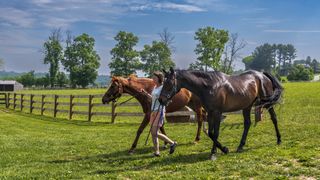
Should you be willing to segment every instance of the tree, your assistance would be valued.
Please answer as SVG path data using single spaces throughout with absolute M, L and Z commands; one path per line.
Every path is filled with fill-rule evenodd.
M 64 67 L 70 74 L 70 83 L 73 88 L 79 85 L 83 88 L 94 82 L 98 74 L 97 70 L 100 65 L 100 58 L 94 49 L 95 41 L 93 37 L 91 37 L 87 34 L 83 33 L 83 34 L 78 36 L 70 42 L 69 46 L 66 47 L 65 52 L 65 58 L 61 61 Z
M 149 45 L 145 45 L 143 50 L 140 53 L 141 61 L 145 63 L 142 66 L 142 70 L 147 74 L 145 75 L 151 76 L 154 71 L 161 69 L 168 69 L 175 66 L 175 63 L 170 59 L 171 53 L 169 47 L 163 42 L 161 42 L 153 41 L 151 46 Z
M 245 48 L 246 44 L 243 40 L 239 42 L 238 39 L 238 35 L 237 33 L 232 33 L 225 49 L 225 53 L 224 54 L 225 56 L 222 62 L 222 72 L 229 74 L 231 74 L 233 70 L 233 64 L 236 60 L 236 59 L 240 57 L 239 52 L 241 49 Z
M 43 77 L 40 77 L 35 79 L 35 85 L 38 87 L 43 87 L 45 88 L 49 86 L 50 84 L 50 79 L 49 74 L 47 74 Z
M 272 66 L 274 63 L 274 58 L 273 60 L 274 54 L 273 56 L 274 49 L 273 51 L 273 46 L 267 43 L 264 44 L 264 45 L 257 47 L 254 51 L 252 55 L 253 58 L 251 64 L 250 62 L 249 68 L 252 69 L 260 71 L 262 70 L 266 71 L 271 72 Z
M 311 69 L 302 65 L 299 64 L 294 66 L 290 69 L 289 74 L 287 77 L 289 81 L 309 81 L 313 79 L 314 77 L 314 75 Z
M 224 30 L 216 30 L 212 27 L 208 27 L 204 28 L 200 28 L 195 34 L 195 40 L 199 41 L 199 42 L 196 47 L 195 52 L 198 56 L 197 61 L 199 61 L 195 63 L 190 65 L 192 67 L 199 67 L 204 66 L 203 70 L 207 71 L 209 67 L 210 68 L 216 69 L 220 69 L 220 60 L 225 44 L 228 40 L 228 32 Z
M 245 70 L 249 70 L 251 66 L 251 64 L 254 58 L 251 54 L 250 56 L 248 56 L 242 59 L 242 61 L 245 65 Z
M 312 67 L 314 73 L 318 73 L 319 71 L 319 62 L 315 59 L 313 59 L 311 63 L 311 67 Z
M 274 45 L 275 59 L 277 66 L 278 67 L 274 66 L 274 68 L 277 68 L 278 74 L 281 75 L 287 75 L 288 73 L 288 71 L 292 65 L 292 61 L 296 58 L 296 50 L 294 46 L 290 44 L 285 45 L 283 44 L 276 44 L 278 45 Z
M 68 79 L 65 73 L 63 72 L 59 72 L 57 75 L 57 85 L 60 87 L 65 87 L 68 83 Z
M 60 43 L 61 41 L 61 36 L 60 29 L 55 29 L 57 30 L 53 30 L 48 40 L 44 43 L 43 47 L 44 59 L 44 64 L 50 64 L 49 70 L 50 84 L 53 88 L 56 82 L 57 74 L 59 70 L 59 64 L 60 62 L 63 58 L 63 49 Z
M 205 71 L 204 66 L 201 62 L 197 61 L 194 63 L 192 63 L 190 64 L 188 69 L 191 70 L 196 70 Z
M 131 74 L 136 73 L 136 71 L 140 66 L 139 58 L 139 54 L 138 51 L 134 50 L 134 45 L 135 47 L 138 42 L 138 37 L 131 33 L 123 31 L 120 31 L 116 36 L 114 39 L 118 42 L 115 46 L 111 51 L 112 58 L 110 64 L 109 62 L 109 66 L 111 70 L 111 75 L 120 76 L 128 76 Z
M 310 56 L 307 56 L 305 63 L 307 65 L 310 67 L 311 65 L 312 60 Z
M 172 35 L 168 30 L 168 28 L 164 28 L 162 32 L 158 33 L 159 37 L 160 35 L 161 42 L 165 43 L 166 46 L 170 49 L 171 53 L 174 53 L 176 49 L 177 48 L 173 45 L 174 43 L 175 36 Z
M 27 87 L 31 87 L 31 86 L 35 85 L 35 78 L 34 71 L 31 71 L 27 73 L 22 75 L 21 76 L 17 78 L 17 81 L 21 83 L 22 84 Z

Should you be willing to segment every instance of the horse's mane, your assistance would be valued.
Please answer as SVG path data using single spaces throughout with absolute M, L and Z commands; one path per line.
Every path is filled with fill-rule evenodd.
M 191 81 L 200 83 L 205 86 L 213 85 L 213 84 L 217 85 L 225 81 L 225 78 L 221 72 L 217 71 L 212 71 L 206 72 L 195 70 L 176 70 L 177 74 L 182 74 L 185 76 L 183 77 L 188 77 L 188 80 Z
M 112 82 L 117 81 L 122 84 L 126 84 L 127 83 L 127 79 L 120 76 L 113 76 L 112 78 Z
M 112 77 L 112 81 L 117 81 L 123 85 L 127 86 L 134 89 L 138 91 L 142 88 L 146 87 L 146 85 L 152 84 L 152 85 L 154 84 L 152 79 L 148 78 L 138 77 L 134 74 L 132 74 L 127 77 L 129 78 L 126 78 L 118 76 L 114 76 Z

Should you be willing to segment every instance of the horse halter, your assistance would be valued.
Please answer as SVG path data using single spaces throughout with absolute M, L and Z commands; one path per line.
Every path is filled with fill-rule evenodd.
M 116 83 L 118 87 L 118 90 L 116 94 L 112 94 L 110 97 L 111 100 L 112 98 L 112 102 L 116 102 L 117 99 L 122 95 L 123 91 L 123 87 L 121 83 Z
M 177 92 L 177 82 L 176 75 L 174 72 L 174 81 L 173 86 L 171 90 L 172 91 L 170 91 L 166 94 L 163 95 L 168 99 L 171 99 Z

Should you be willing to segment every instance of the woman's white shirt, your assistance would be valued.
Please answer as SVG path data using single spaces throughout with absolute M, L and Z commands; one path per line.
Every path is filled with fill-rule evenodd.
M 162 85 L 158 87 L 156 87 L 154 88 L 151 94 L 152 98 L 152 103 L 151 110 L 154 111 L 158 111 L 158 110 L 161 106 L 159 101 L 158 99 L 160 95 L 161 91 L 163 87 Z M 163 111 L 165 111 L 165 106 L 163 106 Z

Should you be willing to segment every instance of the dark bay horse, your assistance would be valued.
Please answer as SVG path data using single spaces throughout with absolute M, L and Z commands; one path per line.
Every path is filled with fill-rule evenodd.
M 136 134 L 136 137 L 128 153 L 132 153 L 136 147 L 140 136 L 143 131 L 149 122 L 151 111 L 151 98 L 144 93 L 141 93 L 141 89 L 143 89 L 147 92 L 151 94 L 152 91 L 155 85 L 152 79 L 146 78 L 138 78 L 132 74 L 129 78 L 117 77 L 116 76 L 112 77 L 112 81 L 109 88 L 102 99 L 103 104 L 113 101 L 115 102 L 120 96 L 121 98 L 122 93 L 127 93 L 134 97 L 138 100 L 142 107 L 145 115 Z M 198 127 L 196 136 L 195 140 L 196 142 L 200 140 L 200 134 L 203 120 L 206 120 L 206 113 L 202 107 L 200 99 L 196 96 L 186 89 L 181 89 L 181 91 L 175 95 L 172 99 L 172 103 L 168 104 L 170 105 L 166 107 L 166 112 L 173 112 L 178 110 L 185 106 L 188 106 L 195 111 L 197 115 Z M 164 134 L 166 133 L 163 127 L 159 129 Z
M 242 110 L 244 119 L 244 130 L 237 152 L 243 151 L 243 146 L 245 145 L 246 139 L 251 124 L 250 113 L 253 106 L 267 108 L 275 128 L 277 139 L 277 143 L 281 144 L 281 138 L 277 123 L 277 118 L 273 106 L 279 102 L 283 89 L 280 83 L 273 76 L 266 72 L 262 73 L 257 71 L 248 71 L 241 74 L 240 75 L 230 76 L 218 71 L 210 72 L 179 70 L 174 71 L 171 67 L 170 72 L 165 72 L 166 79 L 164 83 L 162 91 L 159 100 L 161 104 L 167 104 L 171 98 L 183 88 L 185 88 L 189 90 L 200 98 L 204 107 L 207 112 L 207 119 L 209 126 L 209 131 L 208 133 L 213 142 L 213 146 L 211 152 L 211 159 L 215 159 L 216 147 L 218 147 L 222 152 L 227 153 L 229 152 L 228 148 L 224 146 L 218 141 L 220 124 L 221 113 Z

